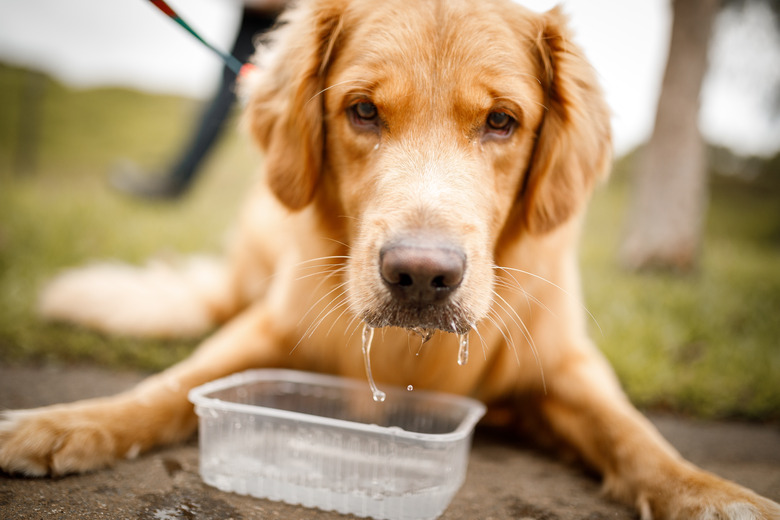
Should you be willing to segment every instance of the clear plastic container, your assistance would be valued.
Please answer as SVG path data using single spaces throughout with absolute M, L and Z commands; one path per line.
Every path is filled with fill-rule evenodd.
M 289 370 L 253 370 L 208 383 L 192 390 L 189 395 L 199 417 L 200 473 L 205 482 L 222 490 L 376 519 L 411 520 L 434 519 L 444 511 L 464 480 L 474 426 L 486 411 L 484 405 L 471 399 L 445 394 L 386 387 L 387 397 L 383 403 L 374 402 L 367 382 Z

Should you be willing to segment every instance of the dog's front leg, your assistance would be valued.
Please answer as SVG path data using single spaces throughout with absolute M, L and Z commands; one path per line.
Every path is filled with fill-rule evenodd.
M 261 303 L 246 311 L 202 344 L 191 357 L 163 372 L 148 378 L 129 391 L 111 397 L 86 400 L 36 409 L 5 412 L 0 420 L 0 468 L 7 472 L 31 476 L 56 475 L 92 470 L 112 464 L 117 458 L 132 457 L 157 445 L 179 441 L 192 434 L 196 426 L 196 418 L 187 397 L 188 390 L 200 384 L 250 367 L 276 365 L 282 331 Z
M 613 497 L 636 506 L 643 520 L 718 520 L 777 520 L 780 516 L 780 506 L 742 487 L 704 471 L 683 459 L 662 437 L 647 419 L 630 404 L 617 384 L 611 370 L 598 354 L 579 352 L 548 375 L 548 391 L 542 403 L 542 413 L 558 435 L 577 449 L 586 460 L 603 474 L 605 490 Z

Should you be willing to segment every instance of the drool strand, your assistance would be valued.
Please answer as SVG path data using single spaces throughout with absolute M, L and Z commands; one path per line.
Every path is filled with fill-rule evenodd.
M 469 352 L 469 333 L 467 332 L 459 335 L 459 348 L 457 361 L 458 365 L 463 366 L 468 362 Z
M 421 346 L 429 341 L 432 337 L 435 332 L 435 329 L 428 329 L 420 327 L 416 327 L 409 330 L 421 337 Z
M 377 388 L 376 384 L 373 378 L 370 363 L 370 350 L 374 334 L 374 328 L 365 323 L 364 325 L 362 337 L 362 349 L 366 373 L 370 388 L 371 388 L 373 400 L 377 402 L 382 402 L 386 399 L 386 394 Z

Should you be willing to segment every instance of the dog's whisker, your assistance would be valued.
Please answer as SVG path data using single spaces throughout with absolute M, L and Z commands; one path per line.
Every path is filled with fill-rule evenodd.
M 304 313 L 299 321 L 298 325 L 308 316 L 312 309 L 313 309 L 334 292 L 341 289 L 349 283 L 347 281 L 343 281 L 334 287 L 309 306 L 309 309 Z M 330 276 L 328 276 L 318 284 L 315 288 L 313 292 L 318 291 L 321 286 Z
M 495 286 L 497 287 L 522 296 L 525 298 L 526 303 L 529 313 L 532 309 L 531 303 L 532 301 L 542 307 L 547 307 L 532 294 L 527 291 L 516 281 L 516 284 L 512 284 L 503 278 L 501 274 L 496 277 Z
M 346 260 L 349 260 L 350 256 L 341 256 L 336 255 L 332 256 L 326 256 L 309 259 L 297 263 L 292 269 L 295 271 L 302 271 L 316 269 L 331 270 L 335 268 L 345 268 L 347 265 Z M 338 260 L 338 262 L 333 262 L 333 260 Z
M 334 325 L 342 319 L 346 313 L 350 312 L 351 308 L 349 299 L 346 295 L 346 293 L 343 293 L 344 301 L 338 306 L 344 306 L 344 308 L 339 314 L 334 321 Z M 345 332 L 348 328 L 357 317 L 354 313 L 350 320 L 344 329 Z M 330 327 L 333 328 L 333 326 Z
M 298 327 L 302 323 L 311 312 L 315 308 L 324 300 L 337 291 L 343 291 L 339 295 L 331 299 L 314 319 L 303 334 L 302 337 L 311 337 L 324 319 L 333 312 L 335 303 L 338 299 L 343 298 L 347 302 L 343 288 L 349 283 L 345 281 L 334 287 L 322 296 L 315 302 L 311 305 L 298 322 Z M 326 280 L 336 273 L 331 273 L 320 282 L 315 289 L 315 293 Z M 299 340 L 296 349 L 300 342 Z
M 532 277 L 544 282 L 559 290 L 568 297 L 577 303 L 588 315 L 594 323 L 603 337 L 603 331 L 598 321 L 592 313 L 580 300 L 580 299 L 555 283 L 541 276 L 525 270 L 517 268 L 513 268 L 495 265 L 492 267 L 495 269 L 504 271 L 508 273 L 512 271 Z
M 510 328 L 507 323 L 505 318 L 501 314 L 497 312 L 497 315 L 501 316 L 501 320 L 506 326 L 512 340 L 512 347 L 514 351 L 517 362 L 519 363 L 519 353 L 515 339 L 511 331 L 519 329 L 527 344 L 531 345 L 532 339 L 527 331 L 528 330 L 523 321 L 517 314 L 500 295 L 494 293 L 494 295 L 501 299 L 504 303 L 494 301 L 499 309 L 503 311 L 506 316 L 515 326 L 515 328 Z
M 335 269 L 345 269 L 347 264 L 340 264 L 324 263 L 322 264 L 315 264 L 304 266 L 300 266 L 295 269 L 297 271 L 309 271 L 313 269 L 320 269 L 324 271 L 331 271 Z
M 336 274 L 341 270 L 346 268 L 346 263 L 336 264 L 330 262 L 308 266 L 304 264 L 331 259 L 349 259 L 349 256 L 323 256 L 302 261 L 289 268 L 291 271 L 278 270 L 263 279 L 264 282 L 271 280 L 277 280 L 281 277 L 292 272 L 318 268 L 323 271 L 294 278 L 296 282 L 322 273 L 331 272 L 328 276 L 324 277 L 323 281 Z M 318 290 L 322 282 L 317 287 Z
M 345 281 L 334 287 L 329 291 L 322 296 L 315 302 L 310 306 L 309 310 L 313 309 L 334 293 L 338 291 L 342 291 L 342 292 L 335 297 L 331 299 L 325 307 L 314 319 L 315 322 L 327 309 L 331 306 L 336 299 L 343 297 L 345 293 L 342 290 L 349 282 Z M 304 316 L 304 318 L 308 315 L 308 311 Z
M 333 321 L 333 322 L 326 332 L 326 337 L 329 336 L 335 326 L 343 316 L 349 309 L 349 301 L 346 297 L 346 295 L 342 295 L 342 301 L 333 307 L 333 309 L 328 313 L 330 314 L 343 307 L 342 311 L 339 314 Z
M 317 301 L 312 304 L 309 308 L 303 315 L 299 321 L 298 326 L 302 325 L 301 324 L 311 312 L 315 308 L 325 299 L 335 292 L 340 290 L 349 283 L 345 281 L 337 285 L 318 299 Z M 314 318 L 313 322 L 316 322 L 321 315 L 328 309 L 328 305 Z M 311 329 L 311 324 L 304 333 L 304 337 Z
M 328 303 L 326 307 L 320 311 L 318 315 L 301 335 L 298 341 L 288 354 L 292 354 L 305 339 L 310 339 L 325 319 L 338 308 L 349 303 L 343 292 Z M 332 324 L 326 335 L 329 335 L 330 331 L 338 320 L 335 320 L 333 326 Z M 331 292 L 340 288 L 339 286 L 330 291 Z M 308 310 L 306 314 L 310 313 Z M 301 322 L 299 320 L 299 327 Z
M 330 301 L 315 319 L 315 321 L 311 324 L 306 333 L 308 337 L 312 337 L 320 326 L 328 317 L 345 303 L 345 295 L 342 293 Z
M 296 278 L 297 281 L 328 273 L 315 289 L 315 291 L 319 289 L 324 282 L 330 278 L 339 274 L 347 269 L 346 263 L 342 262 L 338 263 L 326 262 L 327 260 L 344 259 L 349 259 L 349 256 L 326 256 L 303 261 L 297 264 L 295 268 L 296 271 L 302 271 L 314 269 L 318 269 L 318 271 L 302 275 Z M 305 265 L 313 262 L 325 262 L 311 265 Z
M 334 264 L 327 263 L 323 264 L 317 264 L 305 266 L 300 266 L 294 269 L 297 271 L 306 271 L 314 269 L 320 269 L 324 272 L 329 271 L 336 269 L 343 269 L 347 266 L 344 264 Z
M 347 260 L 351 257 L 347 255 L 331 255 L 325 256 L 317 257 L 305 260 L 299 262 L 298 265 L 308 264 L 314 262 L 326 260 L 332 260 L 336 259 L 341 260 Z
M 343 265 L 337 269 L 333 270 L 318 283 L 313 290 L 312 293 L 315 293 L 320 290 L 320 289 L 324 283 L 334 276 L 335 276 L 342 272 L 346 269 L 346 265 Z M 345 281 L 340 284 L 335 287 L 340 288 L 344 286 L 347 282 Z M 318 305 L 322 299 L 321 297 L 320 299 L 312 305 L 314 306 Z M 323 298 L 330 294 L 333 290 L 329 291 Z
M 502 302 L 498 302 L 499 306 L 504 309 L 508 316 L 518 328 L 520 328 L 527 340 L 530 346 L 535 350 L 535 345 L 533 339 L 530 335 L 530 333 L 523 319 L 507 300 L 500 295 L 497 291 L 493 291 L 494 297 L 499 298 Z
M 353 317 L 350 321 L 345 331 L 351 328 L 351 332 L 344 345 L 349 345 L 351 342 L 353 337 L 360 327 L 363 322 L 364 321 L 360 320 L 357 314 L 353 314 Z
M 507 327 L 505 322 L 495 310 L 492 310 L 486 317 L 489 323 L 493 325 L 502 337 L 505 345 L 514 355 L 519 366 L 519 358 L 517 355 L 517 351 L 514 345 L 514 339 Z
M 529 276 L 530 276 L 546 283 L 558 289 L 566 295 L 571 296 L 570 293 L 558 285 L 544 277 L 526 270 L 496 265 L 493 265 L 493 268 L 499 270 L 507 272 L 515 272 Z
M 487 348 L 486 343 L 484 338 L 477 328 L 477 324 L 473 324 L 472 328 L 477 335 L 480 341 L 481 346 L 483 353 L 483 357 L 486 362 L 487 359 Z
M 317 264 L 315 265 L 297 267 L 296 271 L 300 273 L 300 278 L 309 277 L 321 273 L 323 274 L 328 273 L 336 273 L 344 271 L 348 268 L 346 264 Z
M 533 294 L 529 293 L 517 279 L 512 276 L 508 274 L 502 273 L 498 273 L 496 277 L 495 284 L 500 287 L 502 287 L 513 291 L 517 294 L 521 294 L 527 298 L 534 298 Z
M 340 266 L 342 267 L 334 266 L 328 267 L 316 266 L 312 266 L 304 269 L 319 269 L 321 270 L 312 273 L 304 274 L 294 279 L 297 281 L 304 280 L 310 278 L 318 276 L 325 275 L 325 280 L 331 277 L 338 275 L 346 270 L 346 266 Z
M 544 371 L 535 342 L 530 331 L 524 321 L 505 299 L 499 294 L 494 291 L 494 296 L 500 299 L 504 304 L 499 303 L 499 307 L 503 308 L 507 315 L 518 328 L 519 328 L 529 347 L 539 370 L 544 393 L 547 394 L 547 389 Z
M 489 314 L 485 318 L 489 322 L 497 329 L 499 333 L 503 338 L 508 348 L 512 348 L 513 341 L 506 334 L 504 330 L 507 324 L 498 322 L 499 317 L 495 310 L 491 310 Z
M 289 352 L 288 355 L 292 355 L 297 349 L 299 347 L 306 337 L 305 335 L 301 335 L 296 343 Z
M 525 297 L 529 310 L 531 309 L 530 303 L 533 302 L 552 314 L 554 316 L 558 317 L 553 311 L 538 298 L 524 288 L 523 285 L 512 273 L 507 272 L 505 273 L 498 273 L 496 280 L 496 285 L 512 291 Z M 514 282 L 513 284 L 503 276 L 506 276 Z
M 345 335 L 349 328 L 351 328 L 356 321 L 359 320 L 359 316 L 355 313 L 354 313 L 351 305 L 349 305 L 347 309 L 347 312 L 352 312 L 352 316 L 347 324 L 345 328 Z
M 502 326 L 502 330 L 506 330 L 506 334 L 502 334 L 504 337 L 508 348 L 513 352 L 516 363 L 520 364 L 520 358 L 515 337 L 513 334 L 514 329 L 510 327 L 502 313 L 498 311 L 503 311 L 510 320 L 516 325 L 516 329 L 519 329 L 525 340 L 529 342 L 527 334 L 523 329 L 525 326 L 520 318 L 520 323 L 514 318 L 512 316 L 510 312 L 512 308 L 506 309 L 504 305 L 494 299 L 494 301 L 496 308 L 493 312 L 495 316 L 495 322 L 501 321 Z
M 500 330 L 505 340 L 508 349 L 514 354 L 516 362 L 519 366 L 520 360 L 518 351 L 512 331 L 502 314 L 496 310 L 493 313 L 495 317 L 495 323 L 500 323 Z
M 518 314 L 506 300 L 500 294 L 493 290 L 494 301 L 500 309 L 504 310 L 511 321 L 520 329 L 523 325 L 523 321 Z
M 331 237 L 323 237 L 326 238 L 324 239 L 339 245 L 342 246 L 348 250 L 352 250 L 352 246 L 344 242 Z M 340 258 L 350 259 L 349 258 L 351 257 L 347 256 L 344 256 Z

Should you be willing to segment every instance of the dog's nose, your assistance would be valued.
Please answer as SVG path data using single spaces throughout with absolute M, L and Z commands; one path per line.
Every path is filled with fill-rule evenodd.
M 397 299 L 406 303 L 434 303 L 445 299 L 462 283 L 465 267 L 465 254 L 457 248 L 435 244 L 428 244 L 417 241 L 401 241 L 390 244 L 380 251 L 380 269 L 383 280 Z

